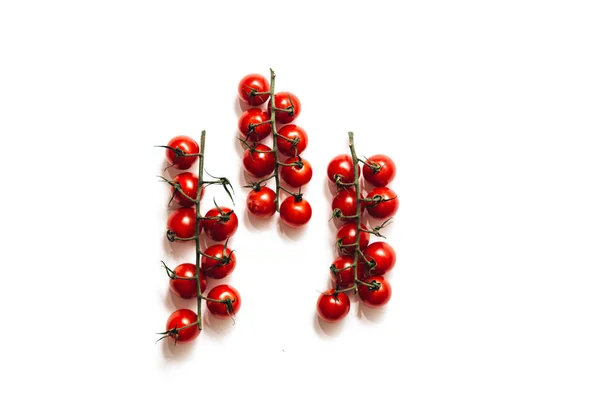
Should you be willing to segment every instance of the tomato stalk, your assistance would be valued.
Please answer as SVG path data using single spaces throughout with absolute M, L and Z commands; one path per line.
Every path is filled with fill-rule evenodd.
M 198 177 L 199 183 L 195 201 L 196 207 L 195 236 L 195 240 L 196 254 L 195 263 L 196 287 L 198 296 L 197 299 L 197 312 L 198 320 L 197 320 L 199 329 L 202 330 L 201 302 L 202 302 L 201 292 L 200 271 L 201 252 L 200 241 L 200 230 L 199 225 L 202 218 L 200 208 L 200 204 L 203 184 L 204 184 L 203 178 L 204 164 L 205 136 L 207 131 L 203 130 L 201 133 L 200 148 L 200 152 L 198 155 Z

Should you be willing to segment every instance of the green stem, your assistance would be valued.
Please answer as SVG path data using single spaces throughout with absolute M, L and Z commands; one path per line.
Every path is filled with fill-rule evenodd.
M 356 232 L 355 249 L 353 263 L 352 265 L 354 269 L 355 293 L 358 291 L 357 284 L 362 283 L 358 278 L 358 260 L 360 249 L 360 241 L 361 213 L 360 196 L 359 165 L 358 158 L 356 154 L 354 143 L 354 136 L 353 132 L 348 132 L 349 142 L 349 146 L 353 162 L 354 172 L 354 181 L 353 185 L 355 190 L 357 208 L 356 227 Z
M 279 162 L 277 144 L 277 136 L 278 136 L 276 124 L 276 111 L 274 95 L 275 93 L 275 71 L 272 69 L 270 69 L 270 73 L 271 77 L 270 82 L 270 104 L 271 112 L 270 121 L 272 129 L 273 144 L 272 148 L 275 156 L 275 164 L 274 175 L 276 188 L 275 189 L 275 199 L 276 211 L 279 212 L 279 194 L 280 188 L 278 168 L 279 170 Z
M 201 134 L 199 159 L 198 182 L 199 180 L 198 190 L 196 196 L 196 210 L 195 233 L 195 243 L 196 249 L 195 270 L 197 294 L 197 313 L 198 319 L 197 321 L 199 330 L 202 330 L 202 320 L 201 311 L 202 299 L 200 277 L 200 263 L 201 259 L 200 236 L 199 224 L 202 218 L 200 208 L 200 203 L 202 191 L 203 181 L 204 160 L 205 140 L 206 132 L 203 130 Z

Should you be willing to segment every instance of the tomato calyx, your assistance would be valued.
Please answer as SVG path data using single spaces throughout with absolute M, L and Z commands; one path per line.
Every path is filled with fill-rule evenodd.
M 154 147 L 165 148 L 172 151 L 175 155 L 174 161 L 163 170 L 165 171 L 175 165 L 176 165 L 180 158 L 192 157 L 196 157 L 200 155 L 201 154 L 192 153 L 188 153 L 184 150 L 179 148 L 180 147 L 174 147 L 166 145 L 158 145 Z
M 162 266 L 163 267 L 164 267 L 166 272 L 170 279 L 175 280 L 173 279 L 184 280 L 196 280 L 197 276 L 195 275 L 189 277 L 187 276 L 180 276 L 175 273 L 175 271 L 169 268 L 164 261 L 161 260 Z
M 359 215 L 354 215 L 348 216 L 343 214 L 342 210 L 338 208 L 335 208 L 332 213 L 332 218 L 331 216 L 330 220 L 335 218 L 338 219 L 344 220 L 345 219 L 352 220 L 357 218 L 358 216 Z
M 199 250 L 198 249 L 198 253 L 207 258 L 212 260 L 217 261 L 217 264 L 210 267 L 204 270 L 206 272 L 211 270 L 214 268 L 218 268 L 226 265 L 230 263 L 233 259 L 232 255 L 234 254 L 235 250 L 230 250 L 229 253 L 227 248 L 229 237 L 223 245 L 222 255 L 221 257 L 217 257 L 209 255 Z
M 344 176 L 340 174 L 335 174 L 334 177 L 334 181 L 337 186 L 355 186 L 355 183 L 353 182 L 348 182 L 350 183 L 344 182 Z
M 166 235 L 167 238 L 169 242 L 182 241 L 180 242 L 187 241 L 192 241 L 196 240 L 197 236 L 193 236 L 188 238 L 182 238 L 177 236 L 176 233 L 170 230 L 167 230 Z
M 370 197 L 360 199 L 361 202 L 367 203 L 366 206 L 367 208 L 371 208 L 376 206 L 383 202 L 393 201 L 393 200 L 397 199 L 397 195 L 391 198 L 386 198 L 378 194 L 376 196 Z
M 388 218 L 390 219 L 385 220 L 382 224 L 375 227 L 370 230 L 368 229 L 364 229 L 359 227 L 359 231 L 360 231 L 372 234 L 378 237 L 385 238 L 387 238 L 380 233 L 380 230 L 388 226 L 392 223 L 392 218 Z
M 224 177 L 215 177 L 206 171 L 204 172 L 216 181 L 204 181 L 205 186 L 215 185 L 213 184 L 221 185 L 231 200 L 233 205 L 235 205 L 235 203 L 233 197 L 233 193 L 235 193 L 232 185 L 228 178 Z
M 198 325 L 198 321 L 196 321 L 192 323 L 178 328 L 177 324 L 174 328 L 161 332 L 156 333 L 162 336 L 154 343 L 158 343 L 160 341 L 170 337 L 174 339 L 174 345 L 176 345 L 179 338 L 179 332 L 185 329 L 191 328 L 192 327 Z M 202 330 L 202 329 L 199 325 L 197 329 Z
M 382 168 L 382 166 L 374 162 L 372 162 L 367 158 L 363 159 L 358 159 L 359 162 L 361 162 L 367 166 L 372 170 L 373 174 L 377 174 Z

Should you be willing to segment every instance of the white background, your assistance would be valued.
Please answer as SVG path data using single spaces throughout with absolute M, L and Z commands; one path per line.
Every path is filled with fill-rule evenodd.
M 335 396 L 417 399 L 600 399 L 600 190 L 599 185 L 600 27 L 597 1 L 514 1 L 396 2 L 320 1 L 317 6 L 288 1 L 137 2 L 117 1 L 2 2 L 0 10 L 0 133 L 2 140 L 1 250 L 3 275 L 0 281 L 2 398 L 37 398 L 59 394 L 65 398 L 250 398 L 331 398 Z M 235 324 L 210 321 L 195 344 L 172 347 L 154 341 L 175 306 L 194 306 L 170 297 L 160 259 L 172 265 L 189 257 L 189 248 L 171 247 L 163 240 L 168 190 L 156 179 L 164 165 L 163 151 L 153 147 L 180 133 L 198 137 L 202 129 L 208 130 L 206 170 L 232 178 L 241 224 L 233 242 L 239 265 L 229 281 L 243 294 L 243 304 Z M 347 130 L 354 130 L 359 155 L 386 153 L 396 160 L 399 171 L 393 186 L 401 198 L 400 212 L 387 234 L 399 257 L 392 276 L 393 298 L 383 312 L 362 312 L 356 303 L 340 327 L 324 327 L 315 320 L 315 298 L 328 284 L 328 266 L 332 260 L 334 228 L 328 221 L 330 198 L 324 171 L 330 158 L 347 150 Z M 295 92 L 304 106 L 298 121 L 311 137 L 305 154 L 315 171 L 305 195 L 314 208 L 308 228 L 296 233 L 281 229 L 276 218 L 260 227 L 245 216 L 239 146 L 235 142 L 238 107 L 236 90 L 239 79 L 251 71 L 267 74 L 270 66 L 278 72 L 277 89 Z M 225 200 L 218 190 L 208 193 Z

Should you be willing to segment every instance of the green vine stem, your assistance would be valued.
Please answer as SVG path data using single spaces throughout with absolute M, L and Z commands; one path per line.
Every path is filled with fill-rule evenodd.
M 197 294 L 197 313 L 198 321 L 197 321 L 199 330 L 202 330 L 201 302 L 202 302 L 200 274 L 201 249 L 200 247 L 200 233 L 199 224 L 202 217 L 200 209 L 200 205 L 202 190 L 204 183 L 203 177 L 204 165 L 204 161 L 205 139 L 206 133 L 203 129 L 201 133 L 199 160 L 198 175 L 198 179 L 199 183 L 195 201 L 196 209 L 195 234 L 195 246 L 196 250 L 195 265 L 195 270 Z
M 280 189 L 279 176 L 279 168 L 280 164 L 278 156 L 277 141 L 277 136 L 278 136 L 276 123 L 275 98 L 274 100 L 275 88 L 275 81 L 276 75 L 274 70 L 270 68 L 270 97 L 269 102 L 271 111 L 270 120 L 272 131 L 272 144 L 273 142 L 272 148 L 274 153 L 275 159 L 275 165 L 274 174 L 276 188 L 275 189 L 275 200 L 276 210 L 278 213 L 280 209 L 279 206 L 279 193 Z

